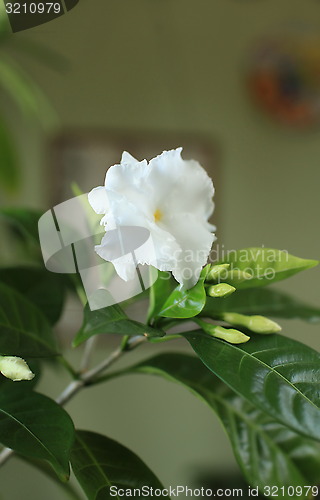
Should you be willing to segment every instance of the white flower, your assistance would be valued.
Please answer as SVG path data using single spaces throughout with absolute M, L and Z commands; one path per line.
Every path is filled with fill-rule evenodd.
M 189 288 L 195 285 L 199 278 L 201 268 L 205 265 L 215 237 L 211 231 L 215 229 L 208 221 L 214 209 L 213 201 L 214 187 L 205 170 L 194 160 L 182 160 L 181 155 L 182 148 L 165 152 L 152 159 L 149 163 L 145 160 L 140 162 L 124 151 L 120 164 L 112 166 L 106 173 L 105 184 L 92 190 L 88 196 L 89 202 L 96 213 L 105 214 L 101 221 L 107 231 L 100 244 L 95 247 L 96 252 L 104 259 L 113 263 L 119 276 L 126 281 L 135 278 L 135 264 L 125 256 L 115 259 L 114 244 L 107 233 L 116 227 L 137 226 L 147 229 L 150 233 L 153 245 L 145 246 L 141 252 L 136 252 L 136 263 L 151 265 L 162 271 L 171 271 L 178 282 Z
M 14 381 L 29 380 L 33 379 L 34 375 L 31 371 L 27 364 L 22 358 L 14 356 L 0 356 L 0 371 L 5 377 L 10 379 Z

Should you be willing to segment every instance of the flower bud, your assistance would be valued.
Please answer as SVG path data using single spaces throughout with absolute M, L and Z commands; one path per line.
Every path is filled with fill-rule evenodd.
M 219 338 L 233 344 L 238 344 L 247 342 L 251 338 L 242 332 L 234 329 L 229 329 L 219 326 L 208 323 L 198 318 L 193 318 L 194 322 L 196 322 L 207 334 L 216 338 Z
M 33 379 L 34 375 L 27 364 L 22 358 L 14 356 L 0 356 L 0 371 L 5 377 L 10 379 L 14 381 L 29 380 Z
M 238 330 L 234 329 L 227 329 L 220 326 L 216 326 L 213 335 L 214 337 L 222 339 L 232 344 L 238 344 L 247 342 L 251 338 L 242 332 Z
M 235 313 L 222 313 L 219 317 L 223 320 L 233 325 L 240 326 L 244 327 L 255 333 L 262 334 L 270 334 L 277 333 L 281 330 L 281 326 L 277 323 L 263 316 L 257 315 L 249 316 L 241 314 Z
M 209 296 L 217 298 L 226 297 L 230 295 L 237 290 L 236 289 L 236 288 L 226 283 L 222 283 L 214 285 L 213 285 L 208 288 L 207 293 Z
M 210 270 L 207 276 L 206 281 L 214 281 L 219 280 L 221 273 L 224 277 L 226 275 L 227 271 L 230 266 L 230 264 L 226 263 L 225 264 L 213 265 Z
M 231 271 L 230 269 L 225 277 L 224 275 L 224 281 L 228 282 L 228 280 L 232 281 L 241 282 L 247 280 L 252 279 L 253 275 L 245 271 L 241 271 L 240 269 L 231 269 Z
M 281 326 L 277 323 L 263 316 L 257 315 L 255 315 L 250 317 L 249 325 L 248 327 L 252 332 L 264 334 L 268 334 L 277 333 L 281 331 Z

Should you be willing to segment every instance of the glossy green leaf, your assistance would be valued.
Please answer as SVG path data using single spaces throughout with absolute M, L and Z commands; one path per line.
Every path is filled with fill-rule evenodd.
M 178 286 L 170 295 L 161 309 L 158 313 L 159 316 L 169 318 L 176 318 L 183 319 L 193 317 L 200 313 L 204 306 L 206 301 L 206 293 L 204 285 L 204 281 L 209 270 L 210 266 L 206 266 L 202 271 L 198 282 L 194 287 L 188 290 L 181 285 Z
M 42 312 L 20 293 L 4 284 L 0 284 L 0 354 L 5 355 L 14 355 L 24 357 L 42 357 L 56 355 L 57 350 L 51 327 Z
M 72 421 L 68 414 L 57 404 L 49 398 L 41 394 L 24 390 L 20 383 L 0 390 L 0 442 L 4 445 L 25 456 L 48 461 L 63 482 L 69 478 L 69 455 L 74 439 L 74 429 Z
M 273 418 L 301 434 L 314 439 L 320 440 L 320 429 L 319 425 L 320 417 L 320 354 L 309 347 L 291 339 L 278 335 L 273 335 L 252 337 L 246 344 L 236 345 L 229 344 L 221 340 L 208 337 L 198 331 L 184 334 L 186 338 L 205 365 L 231 388 Z
M 5 124 L 0 119 L 0 185 L 7 189 L 11 191 L 17 188 L 19 181 L 19 177 L 18 158 L 12 139 L 8 130 Z
M 0 268 L 0 282 L 8 285 L 21 293 L 41 310 L 51 324 L 55 324 L 60 317 L 63 309 L 66 287 L 66 281 L 64 275 L 49 272 L 44 268 L 31 266 L 29 267 L 16 267 Z
M 224 312 L 235 312 L 243 314 L 257 314 L 274 317 L 293 319 L 295 318 L 305 320 L 314 323 L 320 321 L 320 308 L 310 306 L 286 294 L 270 288 L 260 288 L 254 289 L 239 290 L 231 296 L 226 299 L 213 299 L 208 297 L 205 307 L 201 312 L 201 316 L 213 317 L 217 314 Z
M 279 486 L 297 486 L 317 484 L 320 480 L 320 447 L 319 443 L 301 436 L 276 421 L 235 393 L 208 370 L 199 359 L 193 356 L 177 353 L 167 353 L 158 355 L 124 371 L 124 373 L 141 373 L 157 375 L 169 380 L 182 384 L 207 403 L 220 418 L 228 434 L 233 447 L 236 458 L 246 478 L 250 484 L 261 488 L 272 485 Z
M 157 272 L 158 274 L 157 280 L 155 282 L 150 288 L 149 302 L 148 321 L 158 315 L 166 301 L 172 292 L 175 287 L 176 283 L 169 272 L 164 272 L 151 268 L 151 272 Z
M 161 490 L 164 488 L 151 470 L 145 465 L 143 461 L 132 452 L 120 444 L 102 435 L 96 433 L 85 431 L 76 431 L 76 437 L 71 456 L 71 463 L 74 473 L 86 494 L 89 500 L 108 500 L 114 498 L 118 500 L 124 496 L 133 496 L 133 488 L 139 488 L 142 490 L 143 487 L 156 490 Z M 167 496 L 159 495 L 158 498 L 170 498 Z M 118 489 L 123 491 L 119 491 L 119 495 L 115 494 Z
M 84 314 L 83 323 L 73 342 L 74 347 L 79 345 L 94 335 L 103 334 L 113 334 L 128 335 L 132 336 L 137 335 L 145 335 L 152 337 L 160 337 L 165 335 L 164 330 L 157 329 L 136 321 L 130 319 L 117 303 L 107 307 L 92 311 L 91 311 L 87 303 L 84 310 Z
M 318 261 L 295 257 L 284 251 L 264 247 L 258 248 L 252 247 L 230 252 L 222 262 L 230 264 L 230 270 L 226 281 L 238 289 L 243 288 L 258 287 L 272 284 L 274 282 L 285 279 L 299 272 L 313 267 L 317 265 Z M 252 276 L 250 279 L 237 279 L 237 270 L 248 273 Z

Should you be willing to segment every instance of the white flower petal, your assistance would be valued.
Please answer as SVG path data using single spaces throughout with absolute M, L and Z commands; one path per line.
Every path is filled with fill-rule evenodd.
M 198 162 L 191 160 L 186 161 L 181 158 L 182 147 L 178 149 L 164 152 L 148 163 L 144 160 L 139 162 L 127 152 L 123 153 L 120 165 L 115 165 L 106 172 L 105 189 L 108 205 L 101 199 L 102 195 L 101 188 L 92 191 L 89 200 L 95 210 L 105 214 L 101 222 L 106 225 L 106 234 L 95 250 L 102 258 L 113 263 L 118 274 L 125 280 L 133 279 L 135 275 L 135 264 L 148 264 L 165 271 L 171 270 L 178 281 L 189 288 L 197 282 L 201 269 L 206 263 L 215 236 L 210 232 L 215 228 L 208 221 L 214 207 L 212 200 L 214 192 L 212 181 Z M 145 228 L 151 233 L 147 244 L 138 245 L 133 254 L 119 255 L 119 248 L 112 239 L 110 230 L 129 226 Z
M 212 181 L 206 172 L 199 163 L 193 160 L 182 160 L 181 155 L 182 147 L 178 149 L 164 152 L 160 155 L 150 161 L 150 170 L 148 178 L 149 184 L 157 186 L 157 195 L 158 203 L 168 215 L 175 213 L 193 213 L 206 220 L 211 216 L 214 206 L 212 199 L 214 193 L 214 189 Z
M 131 203 L 135 208 L 139 210 L 147 216 L 152 217 L 152 210 L 153 206 L 149 188 L 146 182 L 146 172 L 149 168 L 149 167 L 145 159 L 144 161 L 130 164 L 113 165 L 107 172 L 105 181 L 105 185 L 109 195 L 113 194 L 113 200 L 124 201 Z M 113 210 L 112 210 L 115 215 L 117 213 Z
M 125 281 L 129 281 L 134 279 L 135 278 L 137 273 L 136 269 L 136 265 L 134 261 L 132 259 L 128 260 L 125 255 L 124 257 L 111 261 L 114 266 L 115 270 L 119 276 L 119 277 Z
M 108 201 L 108 197 L 106 189 L 104 186 L 100 186 L 91 190 L 88 194 L 88 200 L 90 204 L 94 211 L 98 214 L 104 214 L 108 211 L 109 205 Z
M 176 257 L 181 251 L 181 249 L 175 238 L 168 232 L 154 224 L 150 225 L 150 238 L 148 243 L 139 248 L 135 253 L 136 259 L 139 264 L 144 264 L 151 265 L 162 271 L 169 271 L 173 269 L 175 265 Z
M 140 162 L 136 162 L 117 164 L 109 168 L 106 174 L 105 181 L 106 189 L 118 192 L 125 196 L 128 191 L 129 194 L 136 189 L 145 188 L 145 176 L 146 172 L 149 168 L 146 159 Z
M 131 154 L 126 151 L 125 150 L 122 154 L 121 160 L 121 164 L 135 164 L 140 162 L 131 155 Z
M 199 221 L 197 217 L 192 214 L 184 215 L 177 214 L 172 216 L 167 225 L 170 229 L 170 233 L 175 236 L 177 242 L 182 250 L 177 257 L 175 266 L 172 273 L 179 283 L 183 284 L 186 288 L 190 288 L 197 283 L 201 270 L 206 263 L 211 249 L 212 244 L 215 239 L 215 235 L 208 231 L 205 225 Z
M 133 279 L 135 276 L 135 269 L 137 264 L 146 265 L 151 265 L 162 271 L 171 271 L 175 266 L 176 256 L 181 253 L 181 249 L 175 239 L 172 235 L 153 224 L 149 229 L 150 231 L 148 239 L 141 233 L 141 228 L 136 226 L 132 228 L 138 234 L 131 233 L 130 238 L 130 251 L 122 256 L 122 246 L 114 231 L 107 231 L 103 237 L 100 245 L 95 246 L 95 250 L 100 257 L 114 265 L 116 271 L 120 277 L 126 281 Z M 130 226 L 122 226 L 122 232 L 126 232 Z M 124 247 L 128 246 L 125 242 Z
M 135 226 L 148 227 L 153 217 L 151 212 L 146 214 L 143 210 L 143 205 L 141 208 L 124 196 L 120 194 L 109 191 L 109 197 L 110 209 L 104 218 L 106 222 L 110 227 L 117 226 Z M 142 197 L 140 200 L 141 205 L 144 200 Z

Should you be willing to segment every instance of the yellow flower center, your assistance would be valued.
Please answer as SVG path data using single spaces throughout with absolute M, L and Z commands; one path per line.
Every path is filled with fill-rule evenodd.
M 162 212 L 158 209 L 156 209 L 153 215 L 154 215 L 154 218 L 155 222 L 159 222 L 162 218 Z

